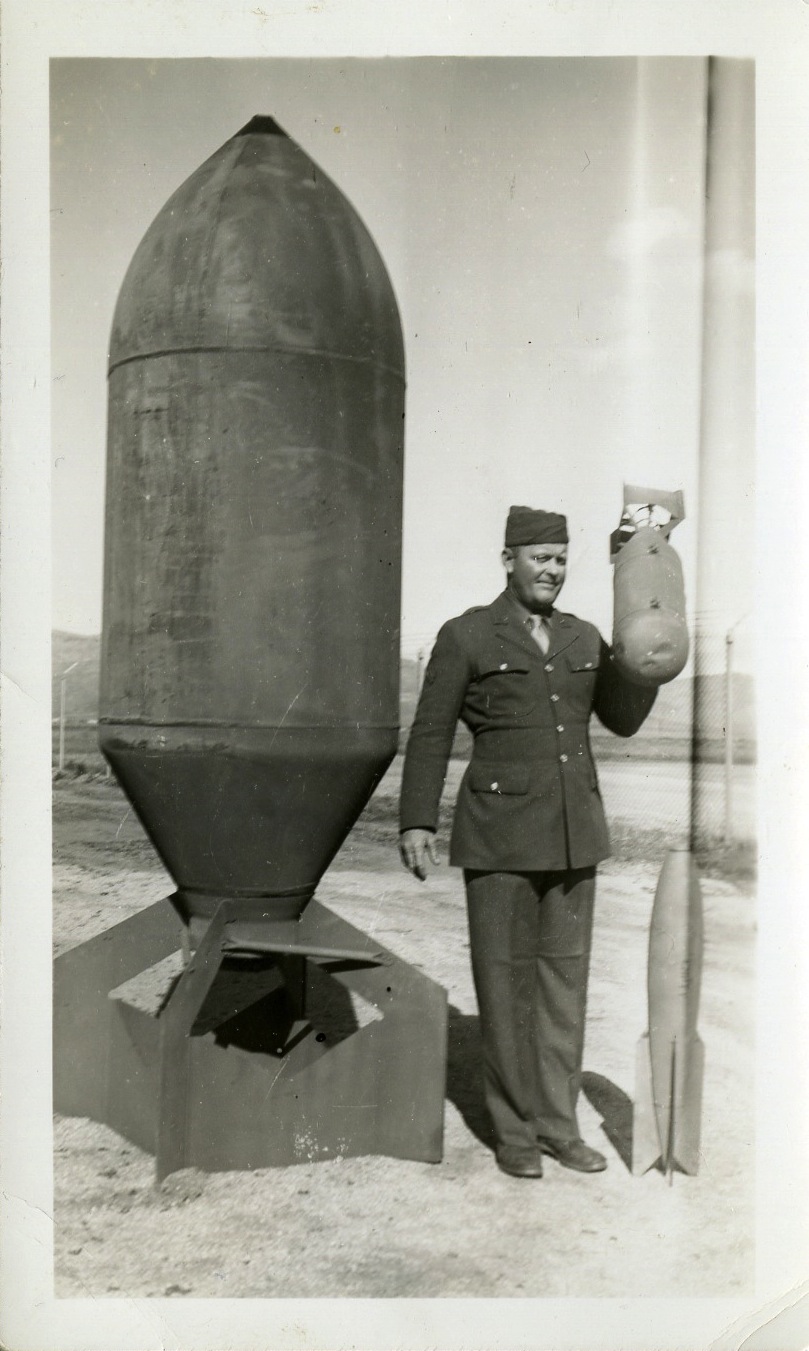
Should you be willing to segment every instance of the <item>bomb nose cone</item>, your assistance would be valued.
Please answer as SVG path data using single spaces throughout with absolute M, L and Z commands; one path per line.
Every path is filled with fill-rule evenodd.
M 276 121 L 273 117 L 266 115 L 256 115 L 234 135 L 241 136 L 254 134 L 273 135 L 288 138 L 285 131 Z

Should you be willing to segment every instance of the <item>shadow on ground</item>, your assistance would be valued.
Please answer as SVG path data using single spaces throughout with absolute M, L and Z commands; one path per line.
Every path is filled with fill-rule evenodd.
M 494 1149 L 494 1138 L 484 1100 L 482 1074 L 482 1055 L 478 1015 L 464 1015 L 455 1007 L 450 1004 L 448 1024 L 447 1098 L 455 1105 L 471 1133 L 488 1148 Z
M 448 1038 L 447 1097 L 458 1110 L 471 1133 L 488 1148 L 494 1149 L 494 1138 L 484 1100 L 481 1066 L 482 1060 L 479 1019 L 476 1015 L 465 1015 L 450 1004 Z M 582 1080 L 582 1091 L 602 1120 L 602 1130 L 626 1167 L 631 1170 L 632 1148 L 633 1103 L 626 1093 L 605 1076 L 592 1072 L 584 1072 Z
M 633 1103 L 626 1093 L 604 1076 L 591 1072 L 584 1072 L 582 1079 L 582 1091 L 594 1109 L 602 1118 L 602 1129 L 628 1170 L 631 1170 L 633 1127 Z

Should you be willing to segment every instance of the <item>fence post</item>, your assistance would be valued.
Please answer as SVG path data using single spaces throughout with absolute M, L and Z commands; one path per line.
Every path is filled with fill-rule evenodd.
M 60 713 L 58 768 L 60 772 L 64 770 L 65 752 L 66 699 L 67 677 L 76 667 L 80 663 L 74 662 L 62 673 L 60 691 Z
M 733 824 L 733 803 L 732 799 L 733 787 L 734 739 L 733 714 L 733 628 L 725 632 L 725 730 L 724 763 L 725 770 L 724 799 L 724 844 L 729 844 L 732 838 Z
M 64 675 L 61 680 L 60 691 L 60 706 L 59 739 L 58 768 L 60 772 L 64 770 L 65 742 L 65 717 L 66 687 L 67 681 Z

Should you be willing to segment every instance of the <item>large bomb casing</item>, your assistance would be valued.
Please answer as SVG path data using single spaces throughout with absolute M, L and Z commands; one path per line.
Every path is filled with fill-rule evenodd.
M 368 1153 L 435 1161 L 441 1158 L 446 1059 L 446 991 L 309 898 L 397 747 L 404 370 L 401 329 L 390 281 L 368 232 L 338 190 L 270 118 L 257 118 L 212 156 L 172 197 L 143 238 L 126 276 L 115 313 L 110 352 L 106 559 L 100 745 L 178 887 L 177 893 L 60 956 L 54 973 L 55 1102 L 58 1110 L 99 1119 L 156 1154 L 158 1181 L 177 1168 L 256 1168 Z M 178 945 L 187 959 L 177 975 Z
M 108 471 L 100 719 L 100 745 L 179 889 L 176 903 L 184 916 L 201 924 L 224 898 L 241 898 L 241 913 L 277 919 L 299 914 L 396 751 L 398 732 L 399 629 L 404 396 L 403 342 L 395 298 L 381 257 L 358 215 L 331 181 L 271 118 L 255 118 L 195 172 L 159 212 L 132 259 L 115 310 L 109 357 Z
M 651 513 L 655 504 L 667 504 L 679 510 L 679 515 L 672 514 L 666 531 L 649 524 L 633 527 L 624 535 L 620 527 L 613 536 L 614 590 L 613 656 L 616 666 L 627 679 L 642 686 L 658 686 L 674 679 L 685 667 L 689 650 L 683 571 L 679 557 L 667 538 L 668 533 L 682 516 L 682 495 L 625 487 L 625 507 L 641 498 L 646 512 Z

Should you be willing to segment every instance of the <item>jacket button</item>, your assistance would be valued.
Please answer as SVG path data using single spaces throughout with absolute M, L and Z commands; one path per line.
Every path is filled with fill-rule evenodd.
M 554 668 L 552 664 L 549 663 L 545 665 L 544 670 L 549 673 L 551 673 L 554 669 Z
M 569 757 L 565 754 L 561 754 L 559 758 L 560 758 L 560 762 L 565 763 L 567 762 L 568 758 Z
M 508 666 L 508 664 L 504 662 L 500 665 L 499 669 L 502 671 L 506 670 Z
M 557 732 L 562 732 L 565 730 L 563 725 L 559 724 L 558 726 L 557 724 Z
M 550 696 L 551 701 L 554 702 L 558 702 L 560 697 L 557 693 L 552 693 Z
M 493 781 L 490 787 L 492 791 L 497 791 L 499 787 L 499 783 L 497 781 Z
M 587 669 L 591 669 L 593 665 L 593 663 L 589 661 L 585 663 L 585 668 Z

